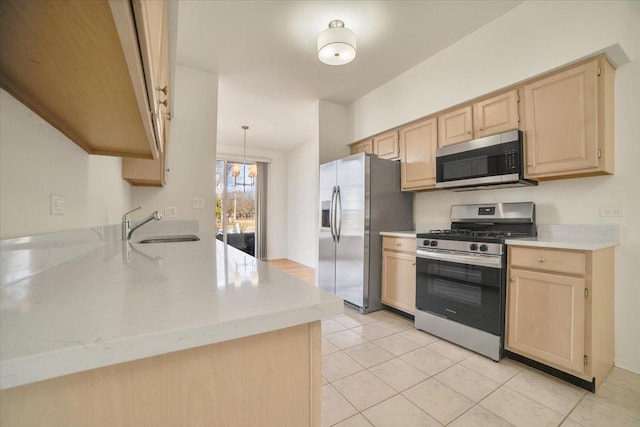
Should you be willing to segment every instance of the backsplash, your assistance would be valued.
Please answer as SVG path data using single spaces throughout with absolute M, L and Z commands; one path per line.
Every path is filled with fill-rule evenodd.
M 608 241 L 620 241 L 620 225 L 602 225 L 580 224 L 538 224 L 537 229 L 538 237 L 544 239 L 579 240 Z

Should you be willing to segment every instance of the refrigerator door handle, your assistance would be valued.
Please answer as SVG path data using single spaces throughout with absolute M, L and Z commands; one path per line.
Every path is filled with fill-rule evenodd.
M 330 208 L 329 217 L 330 227 L 332 238 L 334 242 L 336 241 L 335 224 L 335 212 L 336 196 L 337 192 L 336 190 L 336 186 L 333 186 Z
M 336 238 L 338 243 L 340 242 L 342 217 L 342 209 L 341 194 L 340 187 L 338 184 L 337 188 L 336 199 L 336 209 L 335 207 L 336 213 L 335 215 L 336 219 Z M 339 215 L 339 220 L 338 218 Z

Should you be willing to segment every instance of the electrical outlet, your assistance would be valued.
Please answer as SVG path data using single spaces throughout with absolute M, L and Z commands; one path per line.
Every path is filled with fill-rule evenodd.
M 170 218 L 177 217 L 177 207 L 165 207 L 164 212 L 164 217 L 166 218 Z
M 194 209 L 203 209 L 204 207 L 204 199 L 202 198 L 193 198 L 192 203 L 193 210 Z
M 50 215 L 64 215 L 65 210 L 66 206 L 65 200 L 63 195 L 54 194 L 50 194 Z
M 601 207 L 600 210 L 600 216 L 603 217 L 623 217 L 624 215 L 624 208 L 616 207 L 618 208 L 610 207 Z

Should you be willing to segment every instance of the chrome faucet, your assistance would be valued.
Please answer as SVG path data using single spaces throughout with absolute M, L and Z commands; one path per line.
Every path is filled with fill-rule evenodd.
M 142 207 L 138 207 L 124 214 L 122 218 L 122 240 L 126 241 L 130 240 L 132 233 L 139 228 L 149 222 L 153 220 L 162 220 L 162 215 L 157 211 L 155 211 L 148 216 L 136 223 L 132 225 L 129 218 L 129 214 L 138 210 Z

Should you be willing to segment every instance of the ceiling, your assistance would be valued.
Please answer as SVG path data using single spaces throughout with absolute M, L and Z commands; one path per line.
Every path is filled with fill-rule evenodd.
M 248 124 L 247 147 L 285 151 L 313 139 L 318 131 L 317 100 L 322 99 L 346 105 L 454 43 L 518 5 L 520 1 L 222 1 L 180 0 L 179 5 L 177 63 L 219 74 L 218 123 L 218 144 L 241 145 L 243 137 L 242 125 Z M 354 61 L 344 66 L 330 66 L 319 62 L 316 53 L 317 36 L 334 19 L 341 19 L 357 36 L 357 55 Z

